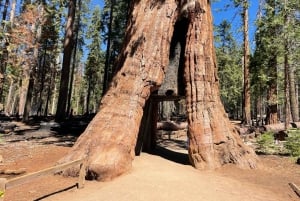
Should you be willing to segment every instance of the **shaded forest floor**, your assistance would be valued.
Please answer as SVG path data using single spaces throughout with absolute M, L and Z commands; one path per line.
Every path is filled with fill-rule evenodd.
M 76 189 L 75 184 L 78 178 L 67 178 L 59 175 L 43 177 L 26 184 L 15 187 L 6 191 L 4 200 L 11 201 L 50 200 L 60 201 L 72 200 L 96 201 L 101 200 L 114 201 L 131 200 L 138 201 L 163 200 L 182 201 L 186 200 L 213 201 L 276 201 L 295 201 L 299 199 L 287 183 L 292 182 L 300 186 L 300 166 L 296 164 L 287 157 L 270 155 L 259 155 L 263 167 L 259 170 L 241 170 L 232 165 L 228 165 L 216 171 L 198 171 L 191 167 L 188 160 L 185 131 L 160 132 L 159 147 L 151 154 L 143 153 L 135 158 L 132 169 L 129 173 L 109 182 L 86 181 L 85 189 Z M 77 123 L 77 128 L 69 124 L 65 124 L 61 127 L 45 122 L 41 124 L 33 124 L 29 126 L 18 122 L 13 122 L 16 126 L 13 132 L 6 134 L 0 134 L 0 154 L 4 158 L 0 162 L 0 177 L 13 178 L 17 175 L 6 173 L 15 172 L 33 172 L 54 166 L 57 161 L 68 152 L 86 123 L 85 122 Z M 56 127 L 53 131 L 52 127 Z

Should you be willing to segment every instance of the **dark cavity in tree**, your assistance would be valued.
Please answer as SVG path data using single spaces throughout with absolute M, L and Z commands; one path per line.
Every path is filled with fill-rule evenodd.
M 169 63 L 167 70 L 166 68 L 166 73 L 164 81 L 158 92 L 158 95 L 168 95 L 166 96 L 175 95 L 179 95 L 184 96 L 185 94 L 184 68 L 184 56 L 186 41 L 186 35 L 188 28 L 188 19 L 184 18 L 182 18 L 176 22 L 174 26 L 174 30 L 170 46 Z

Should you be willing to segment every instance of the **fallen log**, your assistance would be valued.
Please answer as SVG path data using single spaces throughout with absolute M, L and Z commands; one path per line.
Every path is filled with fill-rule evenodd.
M 264 125 L 263 127 L 265 131 L 271 131 L 277 133 L 277 132 L 285 130 L 285 126 L 284 123 L 280 123 L 276 124 Z
M 187 122 L 180 122 L 168 121 L 164 121 L 162 122 L 158 122 L 157 125 L 157 130 L 162 130 L 173 131 L 182 130 L 186 129 L 188 125 Z

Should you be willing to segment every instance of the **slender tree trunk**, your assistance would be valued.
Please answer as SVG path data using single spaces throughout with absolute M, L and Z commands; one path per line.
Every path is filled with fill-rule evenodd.
M 249 43 L 248 20 L 249 22 L 248 15 L 248 0 L 244 0 L 243 5 L 243 14 L 244 34 L 244 92 L 244 97 L 243 107 L 244 105 L 243 112 L 243 124 L 248 125 L 252 124 L 251 123 L 251 117 L 250 94 L 250 81 L 249 68 L 250 52 Z
M 288 77 L 288 80 L 286 80 L 288 83 L 289 89 L 288 87 L 289 93 L 289 100 L 287 97 L 287 101 L 289 101 L 290 105 L 290 110 L 293 123 L 299 121 L 299 108 L 297 98 L 298 100 L 298 98 L 296 90 L 296 75 L 295 77 L 296 72 L 295 65 L 290 65 L 289 61 L 289 57 L 290 53 L 289 48 L 291 45 L 290 39 L 288 35 L 289 35 L 289 33 L 285 33 L 284 38 L 285 36 L 284 47 L 284 66 L 288 75 L 285 77 Z M 284 23 L 286 27 L 290 25 L 290 17 L 288 12 L 286 8 L 287 1 L 285 1 L 285 8 Z
M 35 77 L 36 73 L 36 69 L 40 68 L 39 61 L 39 44 L 42 34 L 42 21 L 39 19 L 42 19 L 44 14 L 44 8 L 42 5 L 38 11 L 38 13 L 37 20 L 32 24 L 31 28 L 31 32 L 35 34 L 35 37 L 32 42 L 33 46 L 33 56 L 32 60 L 27 61 L 29 68 L 29 72 L 25 72 L 30 74 L 29 75 L 29 79 L 28 88 L 26 91 L 25 101 L 24 106 L 22 122 L 23 121 L 25 122 L 29 120 L 29 116 L 31 112 L 32 99 L 34 90 Z
M 47 116 L 48 115 L 49 107 L 49 103 L 51 98 L 53 87 L 54 84 L 55 86 L 55 70 L 52 70 L 50 71 L 51 75 L 49 83 L 47 90 L 47 95 L 45 107 L 44 114 L 44 116 Z M 52 65 L 51 68 L 53 69 Z
M 108 91 L 102 99 L 100 109 L 85 131 L 79 138 L 69 154 L 59 162 L 65 162 L 84 157 L 88 157 L 88 177 L 100 180 L 107 180 L 115 177 L 131 169 L 131 163 L 135 155 L 135 147 L 145 104 L 152 92 L 158 90 L 162 83 L 168 66 L 169 60 L 170 45 L 176 21 L 184 20 L 183 26 L 178 28 L 183 31 L 188 27 L 186 39 L 185 60 L 186 97 L 189 128 L 188 133 L 190 140 L 189 152 L 191 163 L 197 168 L 215 168 L 227 163 L 234 163 L 244 168 L 255 167 L 257 159 L 253 151 L 244 144 L 234 130 L 225 114 L 219 95 L 217 72 L 213 42 L 212 21 L 209 1 L 203 0 L 198 0 L 187 3 L 170 0 L 160 1 L 147 0 L 143 1 L 135 0 L 133 10 L 126 33 L 124 47 L 120 57 L 119 70 L 114 78 Z M 72 170 L 67 173 L 72 174 Z
M 20 93 L 19 98 L 20 96 L 19 101 L 18 114 L 22 116 L 23 116 L 26 102 L 26 98 L 29 84 L 30 76 L 29 70 L 30 71 L 28 66 L 25 66 L 22 71 L 22 78 L 20 78 L 20 82 L 19 91 Z
M 70 81 L 68 93 L 67 108 L 67 114 L 70 115 L 70 113 L 72 102 L 71 104 L 72 93 L 74 77 L 75 68 L 77 63 L 76 60 L 77 49 L 78 41 L 79 30 L 81 18 L 80 12 L 81 8 L 81 0 L 78 0 L 78 15 L 74 31 L 75 36 L 74 45 L 73 56 L 73 60 L 70 77 Z
M 8 46 L 6 39 L 5 40 L 3 51 L 1 56 L 0 54 L 0 104 L 3 104 L 4 106 L 4 99 L 3 95 L 4 89 L 5 79 L 5 75 L 7 64 L 8 57 L 7 44 Z M 4 31 L 7 29 L 4 22 L 6 20 L 8 9 L 9 4 L 9 0 L 6 0 L 4 5 L 2 17 L 2 21 L 1 25 Z M 3 37 L 3 36 L 1 36 L 0 38 L 2 41 Z M 1 109 L 3 109 L 4 108 L 0 108 Z
M 56 75 L 53 82 L 54 82 L 53 86 L 54 84 L 53 89 L 54 87 L 52 100 L 51 107 L 51 114 L 55 114 L 56 110 L 55 112 L 55 109 L 57 105 L 56 98 L 57 100 L 57 87 L 58 89 L 56 81 L 55 82 Z
M 267 109 L 266 124 L 274 124 L 278 123 L 278 107 L 277 100 L 278 96 L 277 89 L 277 76 L 278 78 L 277 71 L 277 53 L 279 51 L 273 48 L 270 51 L 270 57 L 268 63 L 268 74 L 269 72 L 268 78 L 269 78 L 268 82 L 267 101 Z M 275 26 L 271 26 L 269 31 L 272 36 L 271 39 L 271 44 L 275 44 L 274 37 L 277 35 Z M 271 12 L 272 17 L 275 17 L 276 13 L 275 1 L 270 1 L 269 5 L 273 8 L 272 14 Z
M 90 103 L 91 89 L 91 83 L 92 82 L 88 81 L 87 93 L 86 98 L 86 102 L 85 100 L 86 103 L 85 114 L 89 114 L 90 108 L 89 109 Z
M 290 82 L 289 77 L 290 73 L 289 73 L 288 56 L 286 51 L 284 58 L 284 72 L 285 78 L 284 83 L 285 101 L 285 129 L 288 129 L 290 124 L 290 118 L 291 114 L 290 107 L 290 85 L 289 87 Z
M 38 104 L 37 113 L 38 117 L 40 115 L 42 115 L 43 103 L 44 82 L 45 82 L 46 61 L 47 49 L 47 43 L 45 47 L 44 46 L 44 51 L 42 59 L 43 63 L 41 65 L 41 61 L 39 61 L 39 65 L 37 66 L 40 66 L 39 71 L 40 71 L 39 75 L 40 79 L 40 85 L 38 93 L 39 93 L 39 97 L 37 102 Z
M 105 63 L 104 75 L 103 86 L 102 96 L 105 94 L 108 89 L 109 84 L 110 80 L 110 74 L 112 73 L 110 68 L 111 64 L 110 58 L 111 56 L 111 40 L 112 26 L 113 20 L 114 8 L 114 4 L 115 0 L 111 0 L 110 12 L 110 16 L 108 28 L 108 34 L 106 50 Z
M 12 107 L 14 96 L 16 89 L 16 84 L 13 82 L 15 82 L 12 78 L 10 81 L 10 85 L 8 94 L 6 100 L 5 113 L 9 115 L 12 115 L 11 110 L 12 112 Z
M 291 84 L 296 84 L 291 82 L 291 76 L 293 77 L 292 73 L 290 72 L 291 70 L 289 65 L 289 61 L 288 54 L 289 54 L 288 47 L 288 39 L 285 33 L 284 44 L 284 77 L 285 75 L 284 83 L 285 101 L 285 129 L 287 129 L 290 127 L 290 123 L 291 111 L 293 114 L 293 111 L 291 109 L 290 104 L 292 104 L 292 101 L 291 99 L 293 95 L 290 93 L 294 93 L 294 94 L 296 93 L 292 91 L 290 83 Z M 287 16 L 285 16 L 285 23 L 287 23 Z M 293 102 L 294 103 L 296 102 Z
M 63 64 L 61 72 L 60 86 L 58 100 L 56 113 L 55 120 L 57 121 L 61 121 L 65 119 L 66 115 L 66 110 L 68 93 L 69 81 L 70 66 L 73 47 L 74 45 L 73 37 L 74 33 L 73 30 L 73 26 L 75 19 L 76 4 L 76 0 L 69 0 L 69 7 L 67 23 L 64 44 L 64 49 Z
M 277 97 L 277 56 L 275 55 L 273 55 L 269 63 L 270 70 L 269 71 L 270 80 L 268 81 L 268 85 L 269 87 L 267 93 L 267 104 L 268 102 L 267 109 L 266 124 L 274 124 L 278 123 L 278 116 Z
M 16 6 L 16 0 L 12 0 L 11 3 L 10 17 L 10 21 L 11 25 L 13 25 L 15 16 Z
M 8 9 L 9 4 L 9 0 L 6 0 L 4 6 L 2 17 L 2 23 L 6 20 Z
M 29 120 L 29 116 L 31 111 L 31 103 L 33 92 L 34 80 L 32 76 L 33 75 L 30 75 L 28 87 L 26 95 L 26 97 L 24 109 L 22 121 L 25 122 Z
M 292 121 L 294 122 L 298 122 L 299 120 L 299 107 L 297 101 L 297 96 L 298 98 L 296 91 L 296 85 L 295 70 L 294 66 L 290 65 L 289 77 L 290 85 L 289 83 L 290 94 L 289 92 L 290 98 L 291 109 L 292 119 L 293 117 Z

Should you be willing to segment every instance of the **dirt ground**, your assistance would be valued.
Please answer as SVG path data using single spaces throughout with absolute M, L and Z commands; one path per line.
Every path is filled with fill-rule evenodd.
M 84 189 L 76 189 L 77 178 L 68 178 L 58 175 L 42 177 L 31 182 L 17 186 L 7 190 L 4 197 L 4 201 L 25 201 L 36 200 L 59 201 L 97 201 L 101 200 L 114 201 L 151 201 L 155 200 L 172 201 L 267 201 L 295 201 L 300 200 L 287 184 L 292 182 L 300 186 L 300 167 L 286 157 L 280 156 L 259 156 L 263 168 L 253 170 L 241 170 L 232 165 L 227 165 L 215 171 L 200 171 L 195 169 L 189 164 L 187 155 L 185 133 L 181 132 L 163 133 L 158 147 L 153 154 L 142 153 L 134 159 L 132 170 L 128 173 L 109 182 L 86 181 Z M 2 164 L 0 161 L 0 172 L 11 170 L 24 170 L 28 173 L 38 171 L 55 165 L 57 161 L 69 151 L 76 137 L 67 133 L 60 135 L 46 128 L 32 130 L 6 135 L 0 135 L 0 154 L 3 158 Z M 0 176 L 10 179 L 19 175 L 0 174 Z M 26 125 L 18 125 L 24 129 Z

